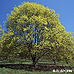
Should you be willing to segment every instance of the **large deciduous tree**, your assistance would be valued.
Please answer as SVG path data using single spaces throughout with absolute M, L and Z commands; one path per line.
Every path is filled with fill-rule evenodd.
M 66 55 L 66 50 L 72 50 L 70 49 L 72 45 L 71 44 L 69 41 L 73 41 L 74 40 L 69 40 L 70 36 L 65 30 L 63 26 L 62 27 L 58 19 L 58 16 L 59 18 L 58 14 L 55 14 L 54 10 L 47 8 L 45 8 L 45 7 L 38 4 L 32 3 L 23 3 L 23 4 L 19 6 L 14 8 L 14 11 L 11 12 L 11 15 L 8 16 L 8 20 L 6 22 L 6 27 L 8 31 L 8 34 L 6 34 L 6 38 L 2 41 L 5 41 L 5 43 L 3 42 L 4 44 L 3 45 L 5 44 L 7 48 L 6 50 L 4 47 L 1 47 L 10 54 L 10 53 L 14 54 L 12 53 L 18 54 L 19 57 L 26 57 L 32 60 L 32 61 L 35 67 L 38 62 L 38 61 L 40 58 L 48 53 L 49 53 L 49 56 L 51 56 L 51 59 L 56 60 L 56 56 L 58 60 L 59 59 L 61 58 L 57 57 L 57 52 L 58 54 L 58 55 L 63 56 L 63 53 L 61 53 L 61 51 L 64 52 Z M 66 56 L 65 56 L 66 58 L 68 57 Z M 67 45 L 67 49 L 66 47 Z

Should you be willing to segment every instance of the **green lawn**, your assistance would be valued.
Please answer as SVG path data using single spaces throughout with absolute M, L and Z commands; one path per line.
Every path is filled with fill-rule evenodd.
M 0 74 L 74 74 L 74 72 L 71 73 L 67 72 L 67 73 L 62 72 L 64 73 L 59 73 L 57 72 L 53 73 L 53 71 L 41 72 L 35 72 L 34 70 L 34 72 L 22 70 L 17 70 L 5 68 L 0 68 Z
M 22 70 L 13 69 L 2 67 L 4 68 L 0 68 L 0 74 L 74 74 L 74 70 L 73 72 L 66 72 L 68 73 L 62 72 L 63 73 L 59 72 L 61 73 L 51 71 L 41 72 L 29 71 L 25 71 L 24 69 Z M 58 63 L 57 61 L 57 65 L 70 66 L 74 67 L 74 65 L 72 64 L 60 63 L 61 62 Z M 39 65 L 43 65 L 54 64 L 52 62 L 39 62 Z M 27 64 L 31 65 L 33 63 L 31 62 L 22 62 L 21 64 Z M 12 64 L 20 64 L 21 63 L 19 62 L 15 62 L 15 63 Z M 0 63 L 1 64 L 10 64 L 12 63 Z
M 0 62 L 0 64 L 27 64 L 32 65 L 32 62 L 15 62 L 11 63 L 4 61 L 6 62 Z M 70 66 L 74 67 L 74 64 L 68 63 L 70 64 L 66 64 L 65 62 L 57 62 L 56 61 L 57 65 L 66 66 Z M 38 64 L 43 65 L 53 64 L 53 62 L 38 62 Z

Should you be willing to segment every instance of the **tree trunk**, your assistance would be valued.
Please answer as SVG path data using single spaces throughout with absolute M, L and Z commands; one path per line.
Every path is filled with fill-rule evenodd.
M 33 65 L 36 69 L 38 65 L 38 61 L 36 61 L 36 57 L 32 57 Z
M 67 65 L 68 63 L 68 61 L 66 60 Z
M 38 66 L 38 62 L 33 62 L 34 67 L 37 68 Z
M 54 65 L 56 65 L 56 63 L 55 59 L 53 59 Z

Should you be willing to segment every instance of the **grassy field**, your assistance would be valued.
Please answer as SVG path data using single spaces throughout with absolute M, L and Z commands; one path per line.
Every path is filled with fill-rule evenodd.
M 5 68 L 0 68 L 0 74 L 69 74 L 74 74 L 74 72 L 70 72 L 70 73 L 69 72 L 65 73 L 66 72 L 59 73 L 57 72 L 53 73 L 53 71 L 41 72 L 34 72 L 36 71 L 32 72 L 34 71 L 30 72 L 32 71 L 19 70 L 10 69 L 3 67 Z
M 41 70 L 41 72 L 29 71 L 25 71 L 24 69 L 22 70 L 13 69 L 2 67 L 4 68 L 0 68 L 0 74 L 74 74 L 74 70 L 73 72 L 59 72 L 47 71 L 42 72 Z M 60 63 L 57 62 L 57 65 L 70 66 L 74 67 L 74 65 L 72 64 Z M 52 64 L 54 63 L 48 62 L 39 62 L 40 65 L 45 65 Z M 31 66 L 32 62 L 22 62 L 21 64 L 30 64 Z M 21 63 L 19 62 L 15 62 L 15 63 L 12 64 L 20 64 Z M 0 63 L 1 64 L 10 64 L 12 63 Z

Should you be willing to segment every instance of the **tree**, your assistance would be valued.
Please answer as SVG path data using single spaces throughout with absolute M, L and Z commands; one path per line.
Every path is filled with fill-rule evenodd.
M 34 3 L 23 3 L 23 4 L 19 6 L 14 8 L 14 11 L 11 12 L 11 15 L 9 15 L 7 20 L 6 23 L 6 27 L 8 31 L 8 35 L 7 33 L 6 36 L 4 40 L 6 44 L 4 45 L 9 47 L 7 47 L 7 52 L 9 51 L 9 52 L 18 54 L 18 56 L 23 57 L 27 57 L 31 60 L 32 60 L 34 66 L 36 67 L 37 64 L 39 59 L 45 55 L 49 52 L 50 52 L 50 57 L 52 55 L 53 57 L 54 54 L 53 55 L 52 54 L 51 51 L 53 51 L 53 53 L 55 53 L 56 49 L 55 51 L 55 46 L 56 48 L 57 49 L 56 45 L 57 47 L 57 42 L 55 42 L 54 43 L 54 39 L 55 41 L 57 40 L 55 39 L 60 38 L 57 41 L 59 41 L 61 39 L 58 35 L 59 33 L 60 37 L 63 37 L 62 36 L 64 33 L 65 32 L 60 33 L 62 32 L 58 32 L 60 31 L 58 30 L 63 28 L 60 23 L 58 19 L 59 15 L 58 17 L 58 14 L 55 14 L 54 10 L 46 8 L 45 7 L 38 4 L 38 5 Z M 5 50 L 6 50 L 5 48 L 1 48 Z M 54 34 L 56 37 L 53 37 Z M 53 45 L 54 47 L 54 48 L 52 47 Z M 54 33 L 55 31 L 55 34 Z M 17 46 L 18 45 L 20 46 Z M 60 46 L 59 47 L 60 49 Z M 53 58 L 54 60 L 54 57 Z
M 73 59 L 74 49 L 73 51 L 74 47 L 74 37 L 71 36 L 74 34 L 66 32 L 64 27 L 63 26 L 59 26 L 57 27 L 52 29 L 52 30 L 45 34 L 45 39 L 47 37 L 46 34 L 48 35 L 47 41 L 48 40 L 50 44 L 51 42 L 51 49 L 48 53 L 48 54 L 49 55 L 45 54 L 50 57 L 50 60 L 51 58 L 54 62 L 55 65 L 56 63 L 56 61 L 66 61 L 66 63 L 74 61 L 71 59 Z
M 0 27 L 0 55 L 2 50 L 1 48 L 2 44 L 1 41 L 4 34 L 4 29 L 3 31 L 1 24 Z M 3 56 L 0 56 L 0 61 L 2 58 L 1 57 Z
M 3 31 L 1 24 L 0 27 L 0 39 L 1 41 L 4 31 L 4 29 Z

